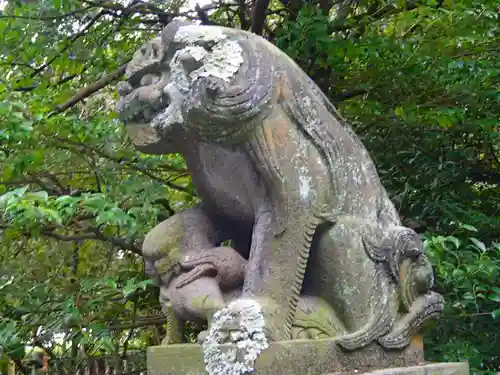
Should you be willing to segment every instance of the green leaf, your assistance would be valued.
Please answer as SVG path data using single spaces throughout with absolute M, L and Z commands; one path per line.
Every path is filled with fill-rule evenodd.
M 495 302 L 500 302 L 500 294 L 492 294 L 488 296 L 488 299 Z
M 149 279 L 141 281 L 138 285 L 138 287 L 142 289 L 142 290 L 146 290 L 147 287 L 151 285 L 153 285 L 153 281 L 150 279 Z
M 0 207 L 1 207 L 6 204 L 9 200 L 13 198 L 17 198 L 23 196 L 29 188 L 29 185 L 22 186 L 24 187 L 14 189 L 0 196 Z
M 455 237 L 451 236 L 447 236 L 446 239 L 448 241 L 453 243 L 457 249 L 460 247 L 460 243 L 461 243 L 459 239 Z
M 49 197 L 48 193 L 45 191 L 38 191 L 36 192 L 32 192 L 28 195 L 32 198 L 46 202 L 48 201 Z
M 405 113 L 403 107 L 397 107 L 394 111 L 394 112 L 396 115 L 396 116 L 400 117 L 400 118 L 404 116 Z
M 487 252 L 485 251 L 487 250 L 485 244 L 479 240 L 473 237 L 469 238 L 469 239 L 474 245 L 477 248 L 483 252 Z
M 470 292 L 465 292 L 462 297 L 465 300 L 474 300 L 474 295 Z
M 115 344 L 109 336 L 104 336 L 100 341 L 100 343 L 104 349 L 110 353 L 115 353 L 116 351 L 116 346 Z
M 5 348 L 6 355 L 11 359 L 14 360 L 24 359 L 26 355 L 25 347 L 23 343 L 19 342 L 9 342 Z
M 474 226 L 466 224 L 460 224 L 460 228 L 463 229 L 473 232 L 478 232 L 477 228 L 474 227 Z
M 115 280 L 109 278 L 104 280 L 104 284 L 114 289 L 118 288 L 117 287 L 117 284 Z

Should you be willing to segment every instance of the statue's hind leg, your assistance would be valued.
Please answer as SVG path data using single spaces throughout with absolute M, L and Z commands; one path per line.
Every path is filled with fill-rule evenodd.
M 375 341 L 388 348 L 402 348 L 409 344 L 413 335 L 419 330 L 426 321 L 441 314 L 443 307 L 443 299 L 439 294 L 429 291 L 434 282 L 431 266 L 424 254 L 419 236 L 410 229 L 400 226 L 380 227 L 377 222 L 349 217 L 342 217 L 335 225 L 320 232 L 313 249 L 309 267 L 311 276 L 305 283 L 309 294 L 320 295 L 333 306 L 346 329 L 346 335 L 338 338 L 339 345 L 350 350 L 358 349 Z

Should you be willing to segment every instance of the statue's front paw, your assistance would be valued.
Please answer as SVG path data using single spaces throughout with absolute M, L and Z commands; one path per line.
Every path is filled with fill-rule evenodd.
M 288 309 L 284 308 L 271 298 L 259 296 L 250 298 L 260 306 L 264 324 L 263 331 L 265 334 L 268 341 L 272 342 L 290 340 L 292 336 L 292 322 L 288 320 Z

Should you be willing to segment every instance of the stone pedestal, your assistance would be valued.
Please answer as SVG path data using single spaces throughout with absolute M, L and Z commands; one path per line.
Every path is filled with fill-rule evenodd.
M 378 370 L 369 372 L 365 372 L 361 374 L 358 372 L 354 373 L 345 373 L 327 374 L 330 375 L 370 375 L 469 375 L 469 368 L 467 363 L 431 363 L 424 365 L 400 368 L 390 368 L 382 370 Z
M 359 374 L 387 375 L 392 374 L 431 375 L 469 375 L 468 365 L 464 363 L 424 364 L 422 346 L 417 341 L 402 351 L 385 351 L 380 346 L 373 344 L 360 350 L 351 352 L 342 350 L 333 339 L 323 340 L 298 340 L 272 343 L 258 358 L 255 364 L 254 375 L 330 375 Z M 149 347 L 148 352 L 148 375 L 207 375 L 201 346 L 193 344 Z

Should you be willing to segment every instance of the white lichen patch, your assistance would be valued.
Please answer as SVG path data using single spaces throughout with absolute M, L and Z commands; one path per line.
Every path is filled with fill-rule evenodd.
M 195 81 L 201 77 L 213 77 L 221 79 L 227 82 L 236 74 L 243 62 L 242 48 L 236 41 L 228 40 L 221 28 L 193 25 L 180 27 L 174 37 L 174 41 L 187 45 L 175 53 L 170 63 L 170 67 L 172 74 L 172 80 L 178 81 L 182 88 L 189 88 Z M 190 58 L 202 65 L 191 71 L 187 71 L 183 62 Z
M 174 37 L 174 42 L 179 43 L 189 44 L 193 44 L 201 42 L 212 42 L 216 43 L 226 38 L 226 36 L 223 32 L 221 28 L 217 27 L 210 26 L 194 25 L 189 25 L 185 26 L 180 26 Z
M 299 190 L 301 198 L 305 200 L 306 199 L 308 198 L 311 191 L 311 177 L 305 174 L 301 174 L 299 178 L 299 184 L 300 182 Z
M 222 28 L 193 25 L 179 27 L 174 37 L 174 42 L 179 43 L 179 48 L 172 57 L 169 63 L 169 83 L 164 90 L 170 100 L 169 106 L 151 122 L 151 126 L 158 129 L 167 129 L 170 125 L 183 123 L 182 108 L 187 97 L 193 94 L 189 92 L 196 81 L 204 77 L 213 77 L 229 83 L 243 63 L 243 50 L 237 41 L 230 40 L 224 33 Z
M 211 375 L 242 375 L 254 371 L 254 363 L 260 353 L 268 347 L 268 343 L 263 330 L 265 324 L 260 304 L 254 300 L 246 299 L 241 299 L 230 303 L 229 306 L 217 312 L 214 316 L 211 328 L 206 339 L 203 344 L 204 358 L 207 372 Z
M 196 62 L 201 62 L 203 65 L 203 59 L 207 56 L 208 52 L 206 49 L 200 46 L 188 46 L 184 48 L 176 51 L 170 62 L 170 68 L 171 80 L 180 87 L 183 91 L 187 91 L 191 86 L 192 82 L 184 64 L 182 63 L 187 59 L 192 58 Z
M 190 75 L 193 81 L 200 77 L 205 77 L 210 76 L 222 79 L 223 80 L 229 82 L 239 69 L 243 62 L 242 49 L 238 43 L 234 41 L 223 41 L 214 46 L 210 54 L 208 54 L 204 60 L 204 65 L 200 68 L 190 73 Z

